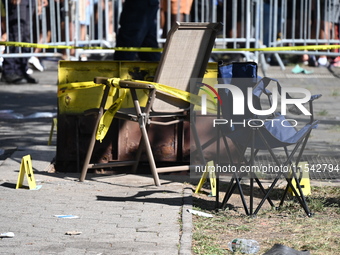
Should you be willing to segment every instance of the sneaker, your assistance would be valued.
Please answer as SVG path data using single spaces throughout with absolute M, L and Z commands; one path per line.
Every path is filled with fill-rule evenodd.
M 38 79 L 33 78 L 33 77 L 28 74 L 24 75 L 24 77 L 27 81 L 27 83 L 36 84 L 40 83 L 39 82 Z
M 33 70 L 30 68 L 29 67 L 26 71 L 26 73 L 30 75 L 31 74 L 33 74 Z
M 308 66 L 310 66 L 314 67 L 318 66 L 318 62 L 316 61 L 316 57 L 314 55 L 310 55 L 308 61 Z
M 318 60 L 318 65 L 322 67 L 322 66 L 325 67 L 323 66 L 328 66 L 328 61 L 327 57 L 319 57 Z
M 45 71 L 44 70 L 44 68 L 41 64 L 38 58 L 33 56 L 28 60 L 28 63 L 35 67 L 35 68 L 41 72 Z

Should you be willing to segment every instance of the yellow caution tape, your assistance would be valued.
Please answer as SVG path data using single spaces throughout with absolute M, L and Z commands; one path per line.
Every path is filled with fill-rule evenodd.
M 113 103 L 109 108 L 103 115 L 100 121 L 97 131 L 96 136 L 96 140 L 102 141 L 106 135 L 107 132 L 117 111 L 120 109 L 126 97 L 128 89 L 122 88 L 119 85 L 120 78 L 111 78 L 107 80 L 107 84 L 111 86 L 113 94 L 119 92 L 117 91 L 122 91 L 122 94 Z M 196 105 L 201 106 L 201 96 L 162 84 L 152 82 L 144 81 L 137 81 L 138 83 L 149 84 L 154 86 L 158 90 L 178 98 L 189 103 Z M 93 82 L 75 82 L 77 83 L 60 84 L 58 90 L 58 97 L 62 96 L 65 93 L 70 90 L 79 89 L 84 89 L 91 88 L 97 86 L 101 86 L 101 84 L 96 84 Z M 216 102 L 212 100 L 208 99 L 206 103 L 208 111 L 212 112 L 216 112 Z
M 60 45 L 40 44 L 34 43 L 18 42 L 0 41 L 0 45 L 19 47 L 33 48 L 52 49 L 71 49 L 98 50 L 103 49 L 107 50 L 124 51 L 128 51 L 147 52 L 162 52 L 163 48 L 142 47 L 111 47 L 91 46 L 84 46 L 64 45 Z
M 4 41 L 0 41 L 0 45 L 10 46 L 19 47 L 35 48 L 52 49 L 104 49 L 103 47 L 95 46 L 91 46 L 83 47 L 85 46 L 79 47 L 81 46 L 65 45 L 59 45 L 41 44 L 34 43 L 20 42 L 14 42 Z
M 114 117 L 117 111 L 120 109 L 123 102 L 125 98 L 127 93 L 127 89 L 123 89 L 123 92 L 121 96 L 116 100 L 114 102 L 104 114 L 100 120 L 96 134 L 96 140 L 102 141 L 106 135 Z
M 145 52 L 162 52 L 163 50 L 162 48 L 158 48 L 144 47 L 116 47 L 112 48 L 109 48 L 116 51 L 128 51 Z
M 125 51 L 146 52 L 162 52 L 163 50 L 162 48 L 142 47 L 112 47 L 90 46 L 85 46 L 63 45 L 40 44 L 34 43 L 18 42 L 0 41 L 0 45 L 19 47 L 37 48 L 50 49 L 81 49 L 88 50 L 95 49 L 99 50 L 101 49 L 119 51 Z M 260 51 L 264 52 L 291 51 L 321 50 L 329 50 L 340 49 L 340 45 L 303 45 L 299 46 L 282 46 L 276 47 L 254 48 L 235 48 L 237 49 L 231 48 L 215 48 L 211 51 L 217 52 L 234 51 Z
M 223 49 L 215 48 L 212 50 L 216 52 L 221 51 L 264 51 L 268 52 L 287 51 L 297 51 L 316 50 L 329 50 L 340 49 L 340 45 L 304 45 L 302 46 L 282 46 L 276 47 L 256 48 L 247 48 L 227 49 Z
M 63 84 L 58 85 L 58 97 L 62 96 L 66 91 L 68 92 L 72 90 L 85 89 L 91 88 L 93 87 L 97 87 L 101 85 L 102 84 L 96 84 L 92 81 L 87 81 L 89 82 L 78 82 Z
M 96 136 L 96 140 L 100 140 L 101 143 L 104 138 L 109 128 L 116 113 L 120 108 L 123 102 L 126 97 L 127 91 L 129 89 L 123 89 L 123 93 L 110 107 L 104 114 L 100 121 L 97 131 Z M 201 97 L 192 93 L 175 88 L 162 84 L 152 82 L 144 81 L 136 81 L 140 83 L 153 85 L 156 89 L 160 91 L 176 97 L 180 99 L 189 103 L 201 106 Z M 119 84 L 120 78 L 112 78 L 107 81 L 111 86 L 121 90 Z M 209 111 L 216 111 L 216 102 L 210 101 L 212 100 L 207 100 L 207 107 Z

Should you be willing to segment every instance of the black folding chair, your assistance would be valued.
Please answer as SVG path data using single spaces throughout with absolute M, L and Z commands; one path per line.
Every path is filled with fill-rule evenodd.
M 282 206 L 286 197 L 288 189 L 290 188 L 308 216 L 312 216 L 300 185 L 301 171 L 298 167 L 312 129 L 316 128 L 318 121 L 314 120 L 313 111 L 313 101 L 322 95 L 312 96 L 309 101 L 310 120 L 301 129 L 297 130 L 295 123 L 291 123 L 279 112 L 274 112 L 267 116 L 260 116 L 252 112 L 262 111 L 263 99 L 261 96 L 265 95 L 268 102 L 267 107 L 272 110 L 273 102 L 273 96 L 272 92 L 268 90 L 268 85 L 273 82 L 279 94 L 283 91 L 278 81 L 267 77 L 260 79 L 257 75 L 257 63 L 247 62 L 223 64 L 219 65 L 219 84 L 233 84 L 237 89 L 233 91 L 226 88 L 219 88 L 219 94 L 223 102 L 222 113 L 223 118 L 231 125 L 223 125 L 222 130 L 222 134 L 229 137 L 234 143 L 238 149 L 239 158 L 236 164 L 238 170 L 243 166 L 248 166 L 248 169 L 253 170 L 256 165 L 255 158 L 260 150 L 264 150 L 268 151 L 274 163 L 281 171 L 274 173 L 273 181 L 268 190 L 265 190 L 258 176 L 257 171 L 243 172 L 234 172 L 227 191 L 222 203 L 222 208 L 225 208 L 228 201 L 236 188 L 238 188 L 245 211 L 247 215 L 256 215 L 266 200 L 267 200 L 273 208 L 275 206 L 269 196 L 279 180 L 283 177 L 287 182 L 287 187 L 281 199 L 279 206 Z M 245 177 L 250 177 L 250 204 L 248 209 L 240 182 Z M 263 194 L 262 200 L 253 212 L 253 191 L 254 179 Z M 274 152 L 274 148 L 282 148 L 285 156 L 285 160 L 280 160 L 279 155 Z M 241 92 L 244 96 L 244 101 L 235 101 L 236 91 Z M 250 110 L 248 100 L 250 95 L 253 108 Z M 294 107 L 295 113 L 301 114 L 300 108 Z M 245 108 L 243 114 L 234 114 L 243 108 Z M 290 99 L 294 99 L 287 93 L 285 97 Z M 292 183 L 293 179 L 296 183 L 296 188 Z M 287 147 L 292 147 L 290 152 Z M 250 149 L 250 155 L 246 152 Z

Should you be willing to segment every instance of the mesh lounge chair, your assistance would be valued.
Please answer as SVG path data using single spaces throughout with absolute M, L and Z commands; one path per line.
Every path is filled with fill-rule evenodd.
M 281 177 L 285 178 L 287 182 L 287 187 L 281 199 L 280 206 L 283 204 L 289 187 L 290 188 L 309 217 L 311 214 L 300 184 L 299 174 L 301 174 L 298 167 L 300 161 L 312 129 L 316 128 L 318 121 L 313 118 L 313 101 L 322 95 L 312 96 L 309 101 L 309 109 L 311 113 L 310 120 L 301 129 L 297 130 L 294 125 L 289 123 L 284 116 L 277 112 L 270 115 L 262 120 L 249 109 L 247 103 L 247 89 L 251 88 L 253 105 L 255 109 L 261 110 L 261 95 L 266 95 L 268 99 L 268 106 L 272 107 L 272 94 L 267 88 L 270 83 L 274 83 L 281 94 L 282 89 L 278 81 L 266 77 L 259 80 L 257 76 L 257 67 L 255 63 L 234 63 L 227 65 L 223 64 L 219 66 L 219 75 L 220 79 L 219 83 L 236 85 L 245 95 L 244 106 L 244 115 L 236 115 L 232 112 L 235 109 L 233 96 L 230 90 L 226 89 L 219 89 L 219 93 L 222 99 L 223 104 L 222 113 L 223 118 L 238 124 L 229 126 L 222 131 L 237 145 L 239 154 L 238 166 L 242 165 L 255 166 L 255 157 L 260 150 L 267 150 L 272 158 L 275 165 L 282 169 L 296 169 L 290 173 L 280 171 L 274 175 L 273 181 L 268 190 L 264 189 L 256 173 L 249 173 L 250 177 L 250 200 L 249 211 L 246 203 L 240 183 L 240 180 L 245 177 L 246 173 L 234 173 L 234 174 L 222 203 L 222 208 L 225 208 L 228 201 L 233 192 L 238 188 L 246 214 L 251 215 L 256 215 L 266 200 L 274 207 L 269 195 Z M 263 194 L 263 198 L 253 212 L 253 190 L 254 180 L 258 183 L 259 187 Z M 285 160 L 280 160 L 279 155 L 275 154 L 274 148 L 282 148 L 285 153 Z M 250 156 L 246 157 L 247 148 L 250 148 Z M 296 183 L 296 189 L 292 184 L 293 178 Z M 287 147 L 293 147 L 290 152 Z M 287 94 L 286 97 L 291 99 L 291 96 Z M 242 125 L 238 123 L 246 123 L 248 124 Z M 284 121 L 285 126 L 281 125 Z M 249 123 L 248 120 L 254 120 Z
M 145 148 L 148 160 L 156 187 L 160 185 L 158 173 L 163 172 L 188 170 L 190 166 L 180 166 L 160 168 L 156 165 L 149 139 L 147 130 L 148 125 L 152 124 L 161 125 L 170 125 L 189 120 L 189 111 L 192 106 L 188 103 L 170 94 L 159 91 L 152 85 L 134 81 L 120 80 L 119 87 L 130 89 L 134 105 L 134 109 L 122 109 L 116 113 L 115 117 L 140 123 L 139 124 L 142 135 L 135 162 L 114 162 L 105 164 L 90 164 L 90 160 L 95 143 L 95 129 L 94 131 L 81 174 L 80 181 L 84 181 L 88 168 L 98 168 L 119 166 L 126 163 L 134 166 L 133 169 L 136 169 L 142 153 L 142 149 Z M 154 82 L 190 92 L 189 84 L 192 78 L 203 78 L 211 53 L 217 33 L 223 26 L 219 23 L 176 23 L 170 31 L 167 38 L 154 80 Z M 95 82 L 107 85 L 103 97 L 101 108 L 101 112 L 98 117 L 98 121 L 102 114 L 109 88 L 109 84 L 107 84 L 107 78 L 98 78 Z M 148 90 L 149 96 L 145 107 L 141 107 L 137 93 L 138 90 Z M 158 117 L 156 122 L 152 117 Z

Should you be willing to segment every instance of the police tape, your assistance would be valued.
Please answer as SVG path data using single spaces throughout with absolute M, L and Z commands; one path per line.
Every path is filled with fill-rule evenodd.
M 118 93 L 118 98 L 112 104 L 105 112 L 101 118 L 97 129 L 96 136 L 96 140 L 102 141 L 105 137 L 109 129 L 111 124 L 114 117 L 117 112 L 121 108 L 124 101 L 127 97 L 128 89 L 120 87 L 120 81 L 125 79 L 115 78 L 107 78 L 106 84 L 110 86 L 112 90 L 111 95 Z M 129 81 L 134 81 L 143 84 L 148 84 L 153 86 L 156 90 L 182 100 L 183 101 L 190 103 L 194 105 L 201 106 L 202 102 L 201 100 L 201 96 L 166 85 L 158 83 L 146 81 L 137 80 L 133 80 L 129 79 Z M 67 92 L 74 90 L 92 88 L 97 86 L 101 86 L 103 84 L 97 84 L 87 81 L 89 82 L 78 82 L 63 84 L 58 85 L 58 97 L 67 96 Z M 206 101 L 207 107 L 209 112 L 215 112 L 217 109 L 217 103 L 213 100 L 207 99 Z M 204 86 L 203 82 L 200 86 Z
M 18 42 L 0 41 L 0 45 L 16 47 L 36 48 L 49 49 L 72 49 L 95 50 L 107 50 L 120 51 L 143 52 L 162 52 L 163 50 L 162 48 L 142 47 L 112 47 L 90 46 L 85 46 L 63 45 L 40 44 L 34 43 Z M 211 51 L 216 52 L 233 52 L 231 51 L 239 52 L 246 51 L 253 52 L 257 51 L 264 52 L 293 51 L 299 51 L 318 50 L 322 51 L 329 50 L 333 50 L 340 49 L 340 45 L 331 44 L 333 45 L 312 45 L 290 46 L 264 47 L 258 48 L 215 48 Z
M 160 48 L 144 47 L 112 47 L 90 46 L 85 46 L 63 45 L 58 45 L 44 44 L 30 43 L 22 42 L 18 42 L 0 41 L 0 45 L 8 46 L 13 47 L 37 48 L 48 49 L 74 49 L 95 50 L 107 50 L 122 51 L 126 51 L 147 52 L 160 52 L 164 49 Z

